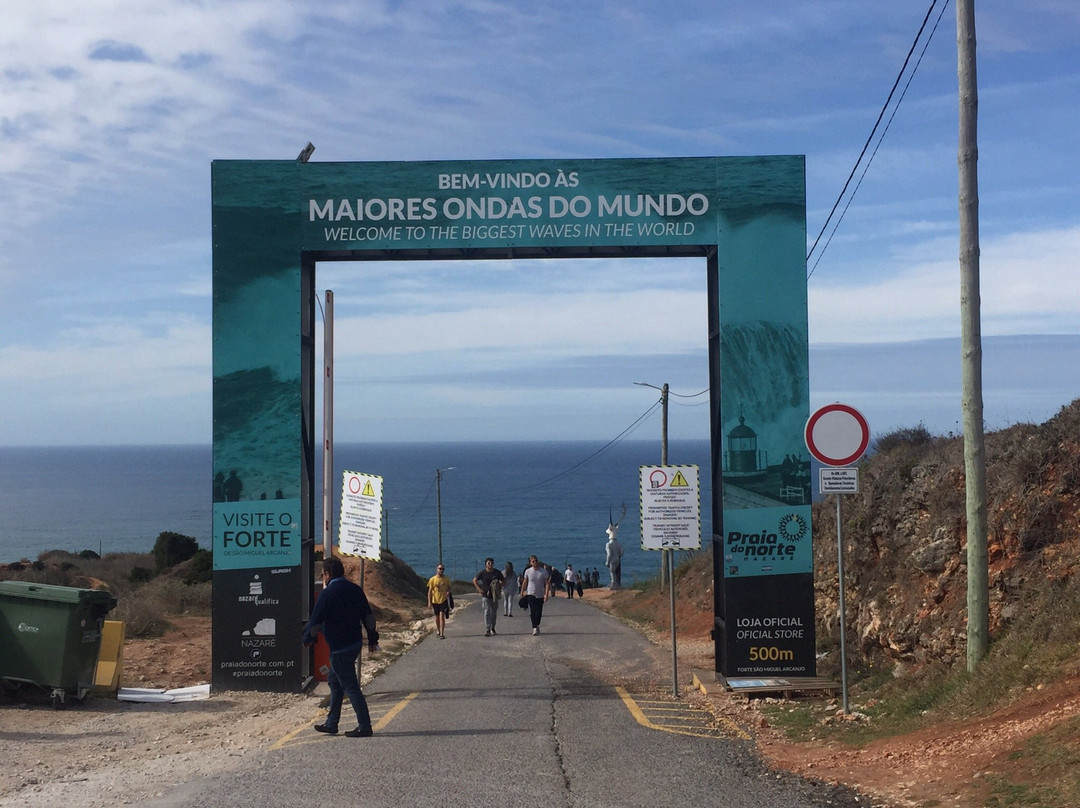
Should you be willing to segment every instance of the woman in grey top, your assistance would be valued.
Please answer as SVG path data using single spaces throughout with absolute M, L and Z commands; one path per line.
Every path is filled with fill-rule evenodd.
M 505 566 L 502 572 L 505 580 L 502 596 L 504 612 L 504 616 L 513 616 L 512 611 L 512 606 L 516 602 L 518 590 L 518 576 L 514 569 L 512 562 L 508 561 Z

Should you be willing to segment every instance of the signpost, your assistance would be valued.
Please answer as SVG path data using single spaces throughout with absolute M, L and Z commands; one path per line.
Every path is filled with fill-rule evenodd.
M 641 534 L 641 549 L 663 551 L 669 566 L 670 583 L 673 696 L 679 698 L 678 685 L 675 606 L 674 551 L 678 549 L 700 549 L 700 506 L 699 469 L 697 465 L 664 465 L 657 466 L 645 465 L 639 467 Z M 664 391 L 666 400 L 667 388 L 665 384 Z M 665 453 L 666 457 L 666 433 L 665 429 Z
M 870 435 L 868 423 L 859 411 L 845 404 L 835 403 L 823 407 L 814 412 L 808 420 L 805 429 L 805 442 L 812 456 L 828 467 L 821 470 L 819 478 L 820 493 L 834 493 L 836 497 L 836 522 L 838 555 L 840 643 L 843 711 L 849 713 L 846 656 L 846 625 L 844 561 L 841 520 L 840 493 L 858 493 L 858 470 L 854 468 L 843 468 L 861 458 L 869 445 Z
M 378 561 L 380 557 L 382 526 L 382 477 L 344 470 L 340 512 L 339 549 L 342 554 L 357 556 Z

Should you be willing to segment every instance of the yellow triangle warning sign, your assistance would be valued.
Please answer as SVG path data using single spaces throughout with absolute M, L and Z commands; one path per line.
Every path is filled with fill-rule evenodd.
M 688 487 L 688 483 L 681 471 L 676 471 L 675 476 L 674 476 L 670 485 L 672 487 Z
M 364 487 L 361 493 L 363 496 L 372 497 L 376 496 L 374 490 L 370 480 L 366 480 Z

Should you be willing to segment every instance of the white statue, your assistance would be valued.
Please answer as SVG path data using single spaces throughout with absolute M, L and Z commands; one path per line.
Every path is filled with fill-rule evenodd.
M 621 589 L 621 559 L 623 555 L 623 549 L 617 539 L 617 529 L 626 513 L 626 507 L 624 503 L 619 523 L 614 521 L 609 510 L 609 524 L 606 531 L 608 538 L 606 546 L 606 565 L 611 577 L 609 588 L 613 590 Z

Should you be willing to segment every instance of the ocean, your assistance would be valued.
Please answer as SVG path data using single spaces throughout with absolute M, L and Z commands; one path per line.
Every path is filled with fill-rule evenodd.
M 617 535 L 626 553 L 623 560 L 623 582 L 650 578 L 659 572 L 660 553 L 640 550 L 638 466 L 659 464 L 660 441 L 624 441 L 613 444 L 574 442 L 338 444 L 335 448 L 335 480 L 332 487 L 335 509 L 339 503 L 342 470 L 383 476 L 384 545 L 425 577 L 433 573 L 438 553 L 438 517 L 440 512 L 443 560 L 453 578 L 471 578 L 490 554 L 500 567 L 509 560 L 520 570 L 531 553 L 558 567 L 598 568 L 605 583 L 604 558 L 609 511 L 617 521 L 626 505 Z M 151 446 L 143 447 L 0 447 L 0 563 L 35 558 L 43 551 L 150 552 L 158 533 L 172 531 L 196 538 L 204 549 L 212 546 L 211 453 L 210 446 Z M 702 540 L 706 541 L 711 528 L 709 482 L 709 441 L 670 441 L 668 455 L 670 464 L 695 464 L 700 467 Z M 321 497 L 316 493 L 316 531 L 321 523 Z M 438 505 L 436 499 L 436 471 L 442 469 Z

